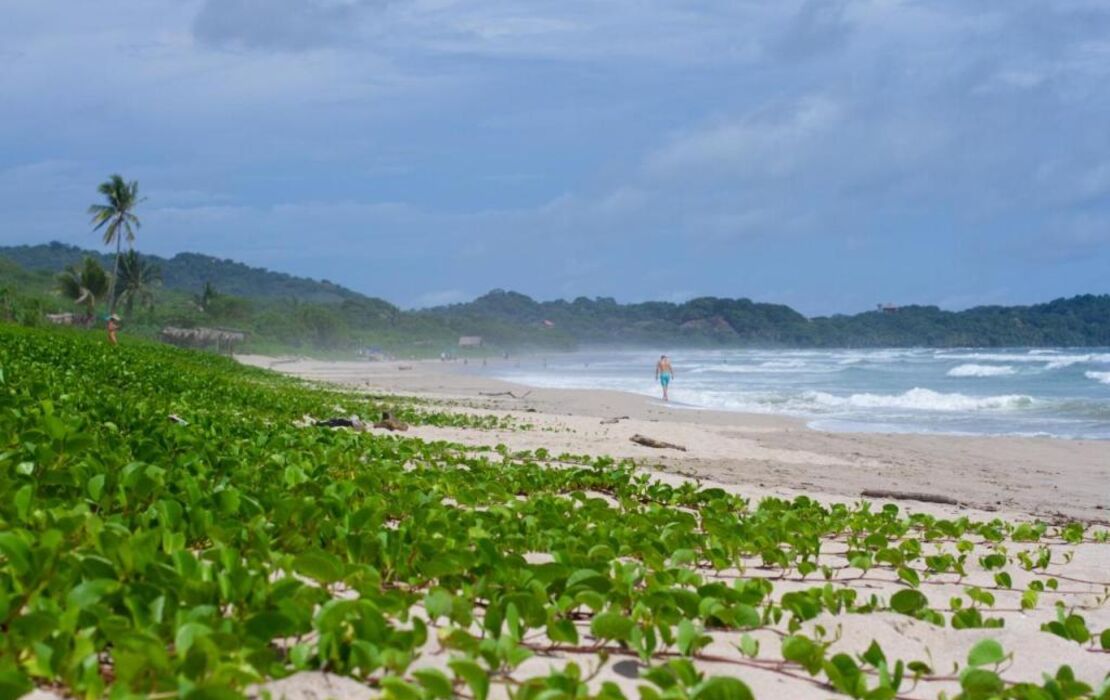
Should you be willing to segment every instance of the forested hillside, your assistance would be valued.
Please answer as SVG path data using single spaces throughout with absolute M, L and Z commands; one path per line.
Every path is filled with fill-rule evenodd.
M 317 281 L 193 253 L 181 253 L 169 259 L 141 256 L 161 272 L 161 283 L 148 304 L 127 320 L 131 328 L 153 336 L 162 325 L 204 326 L 215 325 L 246 330 L 256 348 L 343 351 L 370 346 L 432 354 L 454 349 L 459 336 L 482 336 L 486 351 L 567 350 L 587 346 L 784 346 L 799 347 L 1110 346 L 1110 295 L 1086 295 L 1029 306 L 990 306 L 950 312 L 931 306 L 907 306 L 848 315 L 808 318 L 786 305 L 705 296 L 682 303 L 652 302 L 622 304 L 609 297 L 540 302 L 514 291 L 494 290 L 468 303 L 411 311 L 326 281 Z M 112 257 L 57 243 L 46 245 L 0 248 L 0 299 L 4 316 L 29 322 L 47 312 L 73 309 L 53 291 L 57 273 L 91 255 L 111 271 Z
M 142 256 L 161 268 L 165 288 L 197 293 L 208 283 L 223 293 L 253 299 L 296 299 L 302 302 L 317 303 L 336 303 L 353 299 L 365 300 L 369 297 L 325 280 L 319 281 L 249 266 L 239 262 L 195 253 L 180 253 L 168 259 L 153 255 Z M 43 245 L 0 247 L 0 255 L 28 270 L 54 272 L 81 261 L 87 256 L 95 256 L 108 269 L 112 267 L 113 256 L 56 242 Z
M 580 344 L 621 345 L 656 343 L 707 345 L 772 345 L 808 347 L 969 346 L 1110 346 L 1110 295 L 1086 295 L 1029 306 L 988 306 L 953 312 L 933 306 L 915 306 L 809 319 L 787 306 L 756 302 L 746 299 L 699 298 L 683 303 L 653 302 L 622 304 L 607 298 L 537 302 L 522 294 L 496 290 L 472 302 L 426 310 L 420 314 L 455 321 L 496 319 L 524 326 L 564 330 Z

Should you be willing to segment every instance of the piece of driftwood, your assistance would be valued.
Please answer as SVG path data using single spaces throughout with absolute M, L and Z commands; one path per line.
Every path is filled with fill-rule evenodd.
M 632 442 L 656 449 L 673 449 L 686 452 L 686 447 L 658 440 L 638 434 L 634 434 L 630 439 Z
M 613 424 L 617 424 L 621 420 L 625 420 L 629 418 L 628 416 L 620 416 L 600 420 L 602 425 Z
M 347 427 L 361 429 L 362 425 L 357 417 L 346 418 L 342 417 L 334 417 L 326 419 L 314 421 L 314 425 L 318 427 L 329 427 L 333 428 L 340 427 Z
M 516 399 L 523 399 L 533 392 L 529 391 L 525 392 L 519 396 L 510 391 L 506 391 L 504 392 L 479 392 L 479 395 L 489 397 L 494 397 L 507 396 Z
M 908 492 L 874 489 L 866 489 L 861 492 L 861 497 L 872 498 L 883 498 L 897 500 L 910 500 L 951 505 L 960 505 L 960 502 L 950 497 L 934 494 L 914 492 Z
M 392 431 L 407 431 L 409 427 L 408 424 L 395 418 L 388 412 L 383 412 L 382 419 L 374 424 L 374 428 L 385 429 Z

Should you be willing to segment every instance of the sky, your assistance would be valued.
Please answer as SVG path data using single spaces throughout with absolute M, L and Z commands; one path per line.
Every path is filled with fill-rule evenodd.
M 610 296 L 622 301 L 679 300 L 708 295 L 787 303 L 807 314 L 851 313 L 885 302 L 934 304 L 954 309 L 983 304 L 1029 303 L 1110 288 L 1110 0 L 683 0 L 99 0 L 0 0 L 0 246 L 56 240 L 88 247 L 100 245 L 85 214 L 99 183 L 114 171 L 141 183 L 139 250 L 165 255 L 191 250 L 336 282 L 410 307 L 459 302 L 499 287 L 541 299 Z

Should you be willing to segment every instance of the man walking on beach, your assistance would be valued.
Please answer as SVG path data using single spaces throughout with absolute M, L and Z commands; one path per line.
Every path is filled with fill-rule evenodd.
M 656 380 L 661 383 L 664 401 L 669 401 L 668 390 L 669 385 L 674 373 L 670 360 L 666 355 L 662 355 L 657 363 L 655 370 Z

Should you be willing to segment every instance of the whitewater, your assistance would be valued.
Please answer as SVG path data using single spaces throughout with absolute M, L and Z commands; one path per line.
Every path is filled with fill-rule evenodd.
M 761 350 L 667 350 L 677 371 L 670 391 L 673 407 L 781 414 L 802 417 L 815 429 L 838 431 L 950 433 L 954 434 L 1046 436 L 1079 439 L 1110 439 L 1110 349 L 991 349 Z M 654 396 L 660 395 L 652 373 L 659 351 L 592 351 L 542 357 L 533 356 L 479 370 L 504 379 L 536 387 L 620 390 Z

